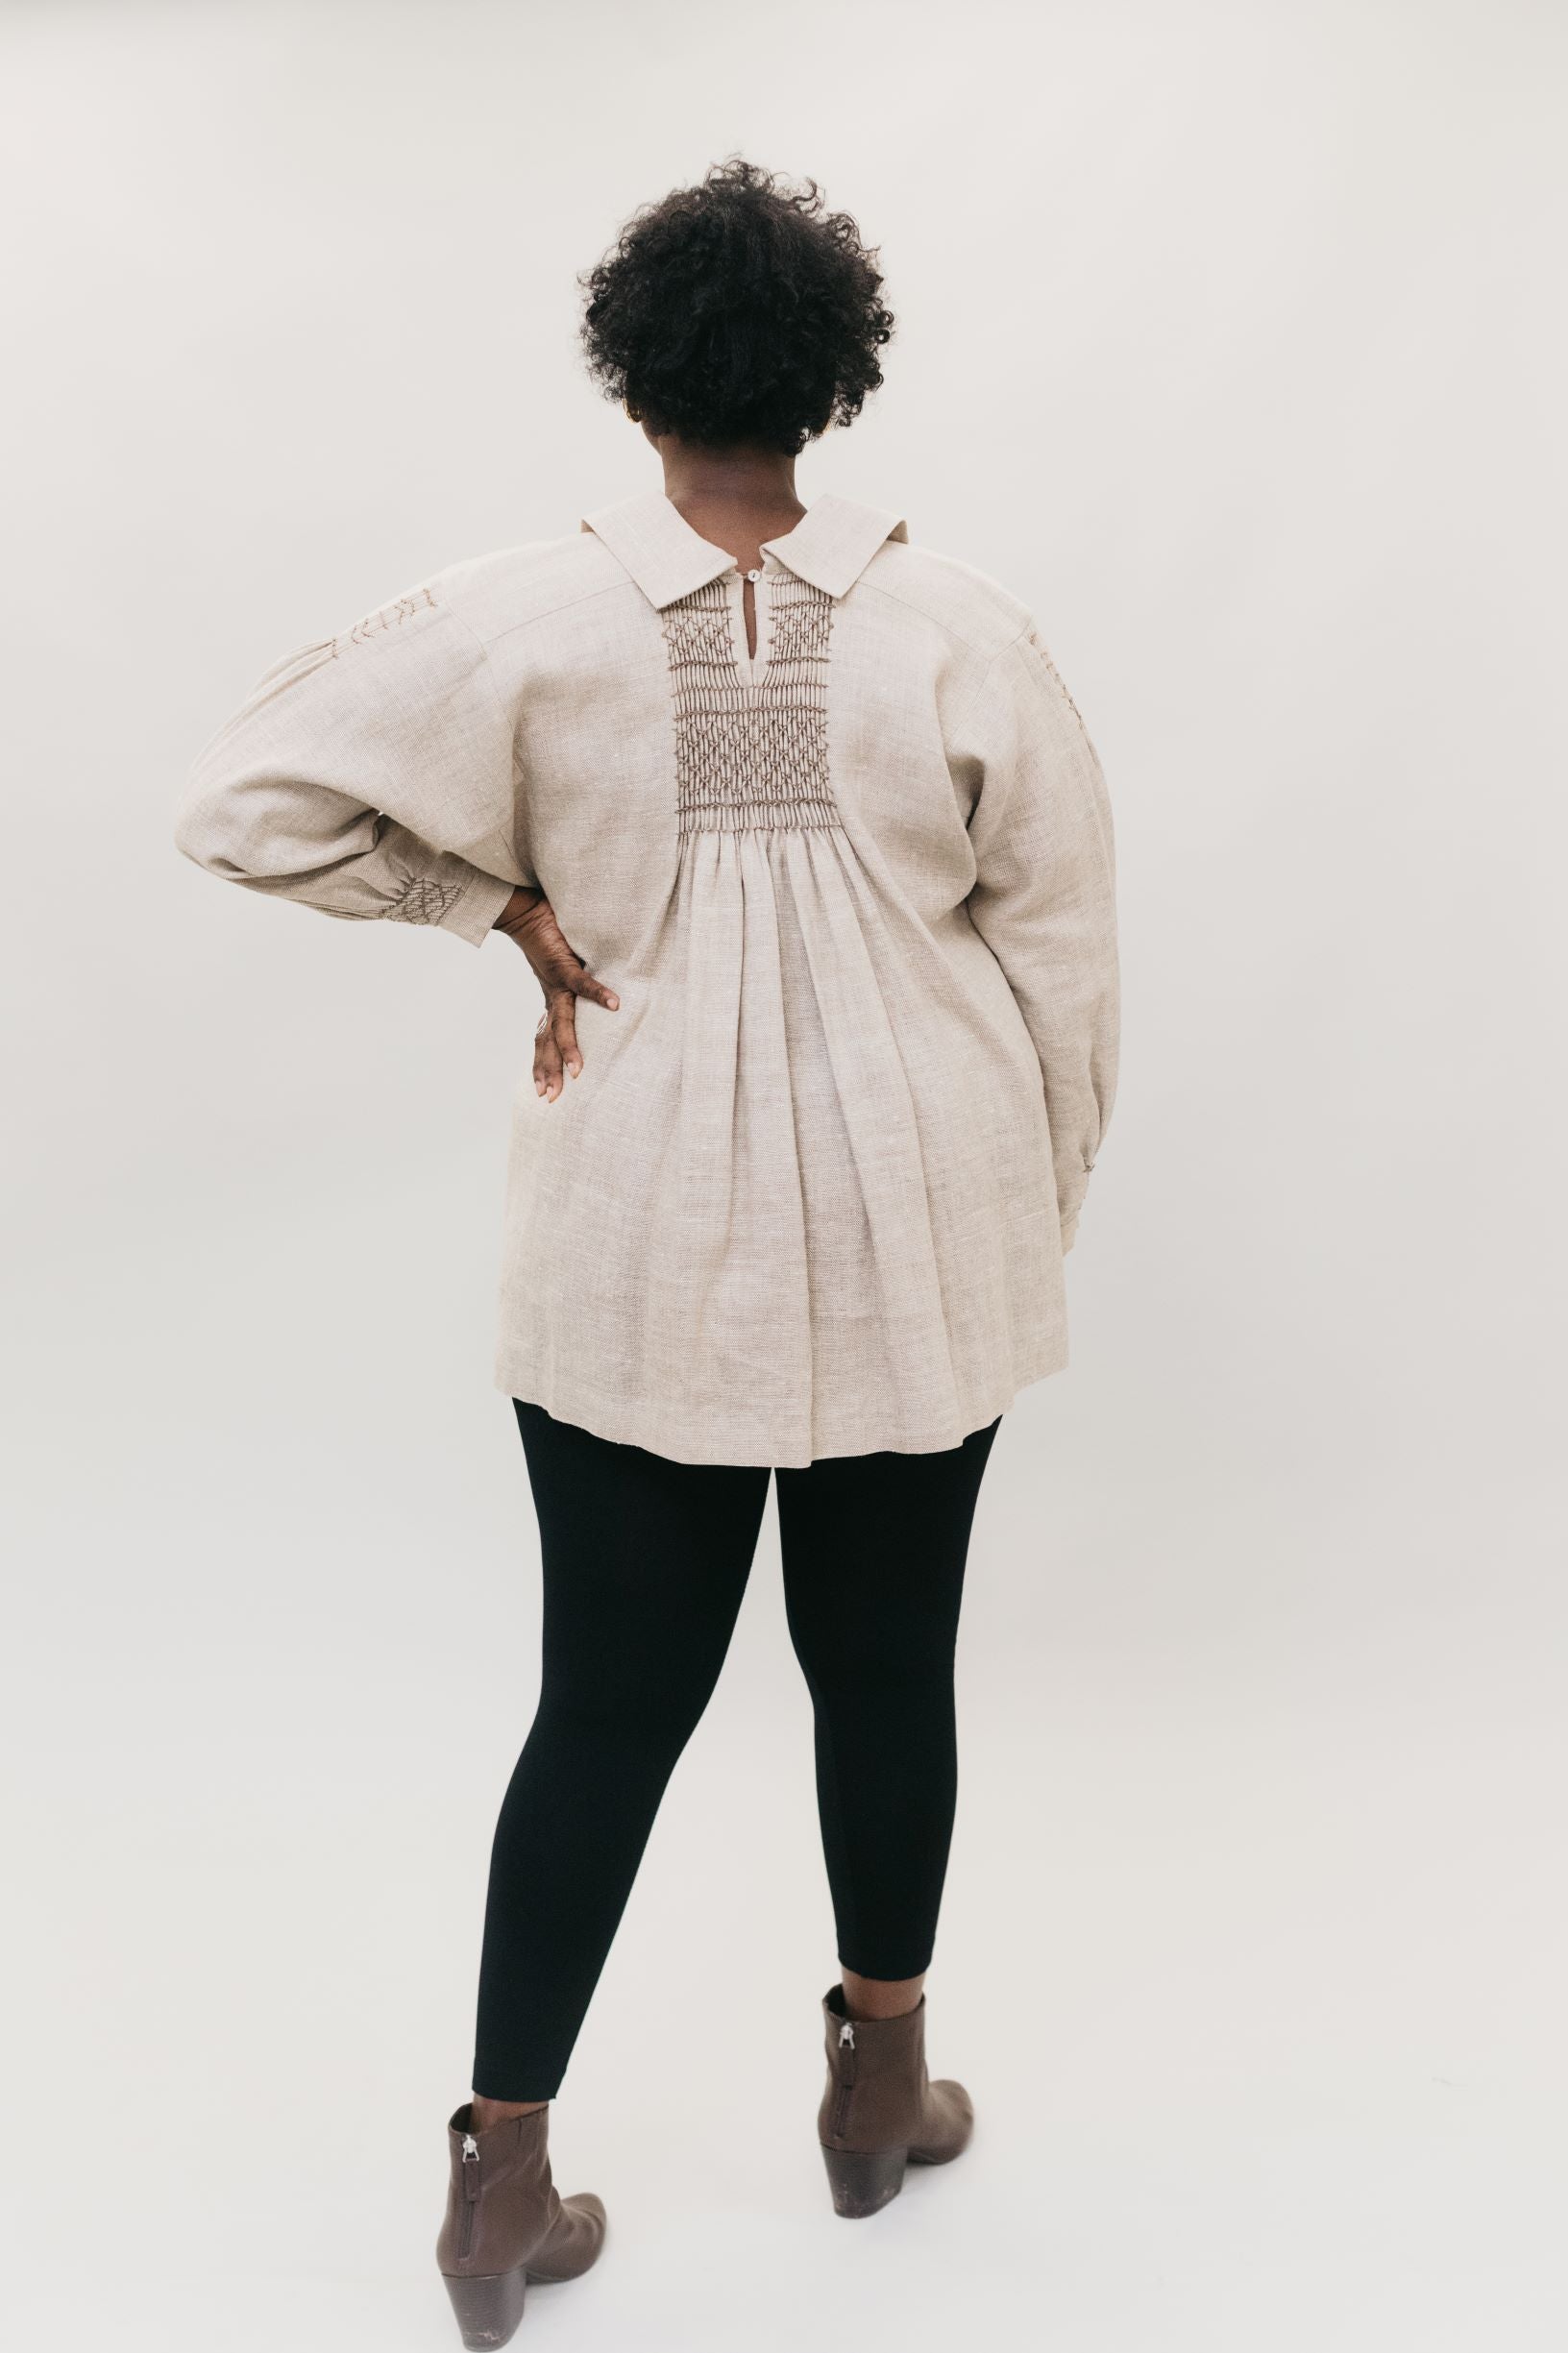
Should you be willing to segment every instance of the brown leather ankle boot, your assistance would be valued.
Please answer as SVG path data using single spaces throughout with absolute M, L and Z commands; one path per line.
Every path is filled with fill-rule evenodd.
M 949 2080 L 928 2081 L 924 2054 L 925 1995 L 911 2012 L 887 2020 L 849 2019 L 841 1983 L 822 1998 L 828 2074 L 819 2115 L 819 2133 L 836 2212 L 860 2218 L 878 2211 L 902 2190 L 906 2163 L 947 2163 L 965 2148 L 972 2132 L 972 2105 L 962 2084 Z
M 605 2231 L 605 2209 L 597 2195 L 583 2193 L 563 2200 L 553 2187 L 548 2151 L 549 2105 L 475 2134 L 471 2107 L 467 2102 L 452 2117 L 448 2129 L 451 2174 L 446 2215 L 437 2243 L 437 2258 L 467 2347 L 496 2347 L 507 2342 L 521 2322 L 527 2283 L 566 2281 L 585 2271 L 598 2257 Z

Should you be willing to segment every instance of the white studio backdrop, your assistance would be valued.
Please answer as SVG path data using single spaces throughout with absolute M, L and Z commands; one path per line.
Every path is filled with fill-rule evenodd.
M 558 2180 L 604 2193 L 614 2236 L 604 2263 L 528 2320 L 539 2342 L 847 2349 L 885 2335 L 924 2353 L 961 2332 L 1081 2353 L 1559 2348 L 1565 2332 L 1561 261 L 1565 26 L 1545 5 L 12 7 L 2 15 L 8 359 L 7 2012 L 16 2098 L 0 2204 L 16 2240 L 4 2269 L 18 2343 L 71 2324 L 116 2346 L 441 2343 L 450 2316 L 433 2271 L 447 2112 L 465 2093 L 483 1868 L 536 1684 L 537 1561 L 531 1506 L 507 1402 L 489 1385 L 506 1115 L 537 1014 L 522 961 L 501 944 L 331 921 L 226 889 L 182 863 L 170 817 L 191 755 L 270 663 L 445 563 L 576 527 L 582 509 L 658 478 L 642 436 L 594 397 L 576 353 L 576 279 L 634 208 L 731 152 L 816 177 L 881 247 L 898 329 L 885 390 L 800 462 L 803 495 L 831 489 L 897 507 L 913 535 L 1004 579 L 1035 611 L 1105 761 L 1117 821 L 1126 1016 L 1121 1093 L 1070 1265 L 1072 1369 L 1009 1413 L 980 1507 L 961 1647 L 964 1766 L 930 2027 L 933 2066 L 967 2076 L 982 2131 L 965 2164 L 845 2234 L 820 2179 L 818 1998 L 836 1972 L 817 1842 L 806 1698 L 789 1654 L 771 1519 L 723 1685 L 674 1782 L 552 2130 Z

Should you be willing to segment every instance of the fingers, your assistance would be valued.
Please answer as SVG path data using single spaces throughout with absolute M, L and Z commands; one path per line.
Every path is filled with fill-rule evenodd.
M 560 1091 L 562 1083 L 562 1062 L 551 1028 L 550 1010 L 548 1006 L 536 1029 L 533 1062 L 533 1078 L 537 1094 L 551 1102 Z
M 573 995 L 586 998 L 610 1010 L 618 1010 L 620 1000 L 613 989 L 594 976 L 563 943 L 561 954 L 551 958 L 547 966 L 534 968 L 548 995 L 559 991 L 570 992 Z
M 561 1092 L 565 1076 L 577 1077 L 582 1069 L 582 1057 L 576 1042 L 575 1019 L 575 997 L 570 990 L 553 990 L 548 997 L 546 1011 L 537 1029 L 533 1067 L 536 1092 L 552 1102 Z
M 588 977 L 583 964 L 563 934 L 549 900 L 541 897 L 528 911 L 526 917 L 510 925 L 509 934 L 523 949 L 547 993 L 559 988 L 580 989 Z M 597 981 L 585 993 L 592 993 L 597 1001 L 614 1004 L 613 992 L 606 996 Z
M 536 1093 L 552 1102 L 562 1091 L 565 1078 L 579 1076 L 584 1063 L 576 1031 L 576 1000 L 579 995 L 611 1011 L 619 1010 L 620 999 L 614 991 L 598 980 L 574 959 L 571 970 L 555 970 L 546 982 L 546 1010 L 536 1030 L 533 1072 Z
M 563 1066 L 568 1075 L 575 1078 L 581 1073 L 582 1060 L 576 1034 L 576 999 L 570 992 L 563 991 L 555 1001 L 551 1024 Z
M 586 996 L 609 1010 L 619 1010 L 619 998 L 613 991 L 591 975 L 562 933 L 549 900 L 540 895 L 513 920 L 510 901 L 499 925 L 523 948 L 548 998 L 562 990 Z M 514 901 L 524 896 L 514 893 Z

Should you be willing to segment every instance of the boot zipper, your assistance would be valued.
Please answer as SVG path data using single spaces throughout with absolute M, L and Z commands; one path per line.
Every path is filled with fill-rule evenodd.
M 477 2141 L 473 2133 L 464 2133 L 462 2143 L 463 2203 L 460 2217 L 456 2253 L 459 2259 L 465 2259 L 471 2250 L 476 2206 L 479 2192 L 479 2158 Z
M 848 2108 L 855 2077 L 855 2042 L 852 2022 L 846 2020 L 841 2025 L 838 2038 L 840 2081 L 830 2121 L 830 2132 L 833 2138 L 841 2137 L 845 2127 Z

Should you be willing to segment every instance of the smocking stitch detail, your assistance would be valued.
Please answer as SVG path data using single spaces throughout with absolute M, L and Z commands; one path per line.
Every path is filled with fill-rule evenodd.
M 796 576 L 777 575 L 772 582 L 770 645 L 755 683 L 744 676 L 735 655 L 728 593 L 722 578 L 665 607 L 662 615 L 674 708 L 679 833 L 829 826 L 839 822 L 828 767 L 827 666 L 833 599 Z
M 427 878 L 413 877 L 397 898 L 383 910 L 383 919 L 419 925 L 439 924 L 460 895 L 461 885 L 445 885 Z
M 353 626 L 331 641 L 330 653 L 335 660 L 348 646 L 367 643 L 374 637 L 397 628 L 421 611 L 436 608 L 438 601 L 429 585 L 425 585 L 396 600 L 390 604 L 359 619 Z
M 1046 669 L 1081 729 L 1088 733 L 1081 713 L 1038 629 L 1034 627 L 1027 632 L 1028 641 L 1041 656 Z

